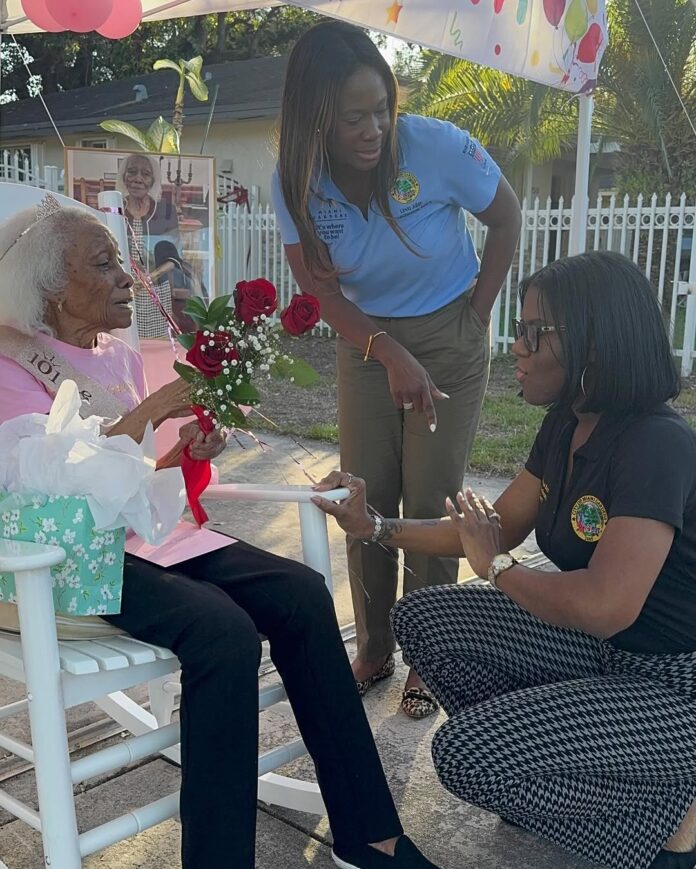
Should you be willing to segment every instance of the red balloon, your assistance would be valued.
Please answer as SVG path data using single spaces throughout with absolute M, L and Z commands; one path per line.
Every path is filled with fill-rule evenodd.
M 22 0 L 22 9 L 27 18 L 44 31 L 49 32 L 62 32 L 65 28 L 54 19 L 48 12 L 46 8 L 46 0 Z
M 603 40 L 603 35 L 600 26 L 596 23 L 592 23 L 580 42 L 578 49 L 577 57 L 580 62 L 587 63 L 593 63 L 596 57 Z
M 557 27 L 561 20 L 565 9 L 566 0 L 543 0 L 544 11 L 547 19 L 552 26 Z
M 142 17 L 142 0 L 115 0 L 113 10 L 105 22 L 96 31 L 103 36 L 112 39 L 124 38 L 134 32 L 140 24 Z
M 95 30 L 105 23 L 112 11 L 114 0 L 45 0 L 46 9 L 53 18 L 66 29 L 75 32 L 87 32 Z

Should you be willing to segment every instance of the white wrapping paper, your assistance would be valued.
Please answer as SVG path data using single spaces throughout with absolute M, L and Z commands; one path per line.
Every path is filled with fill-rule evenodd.
M 141 445 L 125 434 L 108 437 L 101 434 L 102 419 L 94 416 L 82 419 L 79 414 L 81 402 L 76 383 L 66 380 L 59 388 L 48 416 L 41 414 L 22 415 L 0 425 L 0 489 L 16 492 L 86 497 L 98 530 L 129 527 L 150 544 L 158 545 L 172 532 L 181 517 L 185 504 L 185 491 L 182 473 L 178 468 L 164 469 L 155 473 L 156 460 L 153 428 L 149 423 Z

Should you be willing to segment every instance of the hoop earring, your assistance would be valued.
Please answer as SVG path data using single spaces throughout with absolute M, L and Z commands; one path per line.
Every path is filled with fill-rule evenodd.
M 585 366 L 581 375 L 580 382 L 580 388 L 582 393 L 585 398 L 587 398 L 587 394 L 585 388 L 584 381 L 587 370 L 587 366 Z

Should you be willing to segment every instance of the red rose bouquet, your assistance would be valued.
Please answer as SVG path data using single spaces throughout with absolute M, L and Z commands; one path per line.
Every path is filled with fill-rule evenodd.
M 270 318 L 277 308 L 277 297 L 274 285 L 263 279 L 239 282 L 233 296 L 223 296 L 214 300 L 208 307 L 199 298 L 189 299 L 184 310 L 198 328 L 195 333 L 180 334 L 177 339 L 186 350 L 186 364 L 177 361 L 174 366 L 179 375 L 192 384 L 196 409 L 216 427 L 231 429 L 245 424 L 245 415 L 239 406 L 253 406 L 259 403 L 259 393 L 251 381 L 256 374 L 270 376 L 271 367 L 282 355 L 279 348 L 277 334 L 272 328 Z

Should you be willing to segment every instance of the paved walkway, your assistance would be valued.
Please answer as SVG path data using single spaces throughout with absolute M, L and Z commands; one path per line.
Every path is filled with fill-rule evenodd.
M 502 823 L 496 816 L 457 801 L 439 786 L 430 759 L 430 742 L 444 715 L 414 723 L 399 712 L 400 690 L 407 672 L 400 661 L 395 677 L 370 692 L 365 702 L 388 777 L 406 829 L 442 869 L 588 869 L 590 864 L 577 860 L 530 835 Z M 333 864 L 330 857 L 330 835 L 326 819 L 260 805 L 258 816 L 258 869 L 329 869 Z M 232 445 L 220 463 L 222 481 L 307 483 L 305 471 L 317 479 L 338 465 L 336 447 L 312 443 L 310 456 L 288 438 L 265 436 L 272 449 L 264 453 L 250 443 L 245 451 Z M 80 792 L 77 802 L 81 826 L 91 826 L 128 811 L 129 807 L 161 797 L 178 788 L 179 769 L 158 758 L 113 776 L 90 781 Z M 215 505 L 210 511 L 211 523 L 257 545 L 299 559 L 300 547 L 294 506 L 228 503 Z M 178 869 L 179 826 L 172 820 L 84 860 L 85 869 Z M 39 836 L 0 810 L 0 859 L 11 869 L 35 869 L 43 865 Z M 341 625 L 353 622 L 342 536 L 332 521 L 330 527 L 337 609 Z M 87 704 L 70 711 L 70 726 L 77 751 L 110 733 L 97 707 Z M 291 716 L 276 706 L 261 715 L 262 748 L 283 742 L 296 730 Z M 15 761 L 0 757 L 0 781 L 17 797 L 32 800 L 32 777 Z M 466 482 L 493 498 L 504 488 L 506 480 L 469 478 Z M 282 771 L 309 779 L 315 778 L 310 760 L 303 758 Z M 20 692 L 17 685 L 0 680 L 0 705 L 19 698 Z M 26 721 L 18 719 L 10 725 L 13 736 L 26 735 Z M 530 540 L 520 550 L 526 557 L 537 551 Z M 467 563 L 462 561 L 460 577 L 471 575 Z M 355 648 L 351 640 L 347 648 L 352 658 Z

